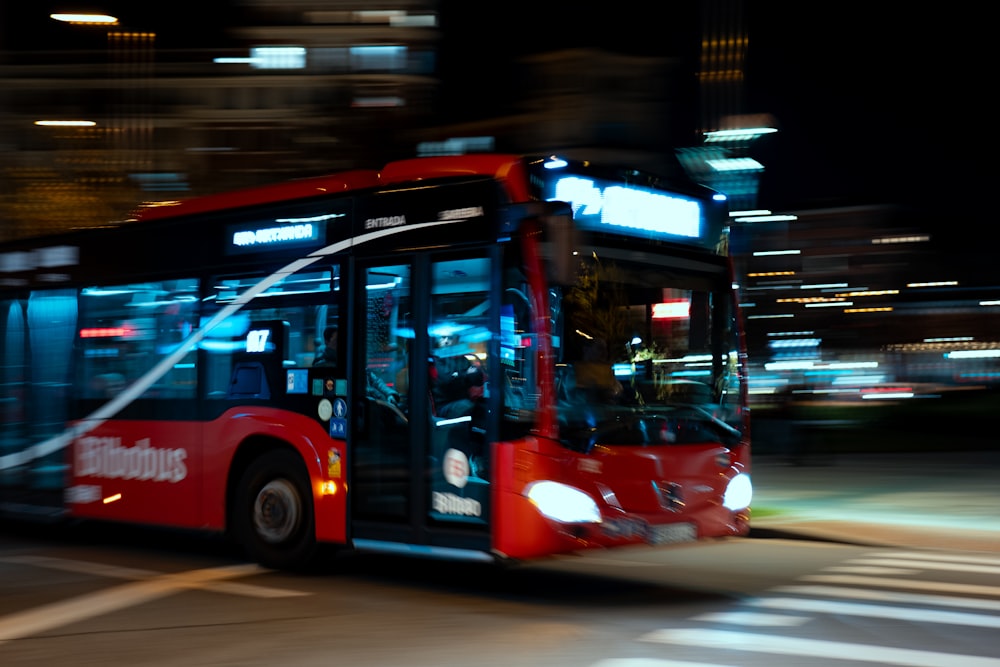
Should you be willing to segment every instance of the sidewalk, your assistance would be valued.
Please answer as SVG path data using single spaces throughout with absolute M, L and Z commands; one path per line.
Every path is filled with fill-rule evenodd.
M 780 455 L 755 457 L 753 464 L 754 495 L 751 536 L 760 537 L 809 538 L 870 545 L 1000 552 L 1000 448 L 994 451 L 899 454 L 848 454 L 815 458 L 802 465 L 793 465 Z

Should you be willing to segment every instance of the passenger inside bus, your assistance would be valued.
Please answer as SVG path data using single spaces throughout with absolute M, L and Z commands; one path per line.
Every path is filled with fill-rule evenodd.
M 436 414 L 441 417 L 450 418 L 472 414 L 484 398 L 486 379 L 486 375 L 481 363 L 476 357 L 470 359 L 463 355 L 453 357 L 447 357 L 436 360 L 432 369 L 432 395 Z
M 324 331 L 323 340 L 323 344 L 318 352 L 312 366 L 331 366 L 336 367 L 337 363 L 337 353 L 338 331 L 337 326 L 329 326 Z
M 338 327 L 329 325 L 324 331 L 324 345 L 317 355 L 312 366 L 334 367 L 338 366 Z M 390 387 L 370 369 L 366 368 L 367 394 L 370 398 L 381 400 L 396 406 L 400 403 L 399 393 Z
M 461 451 L 468 459 L 472 477 L 484 477 L 487 473 L 486 420 L 487 376 L 480 360 L 474 355 L 459 355 L 448 357 L 433 357 L 429 358 L 431 411 L 434 426 L 432 447 L 436 457 L 442 462 L 449 450 Z

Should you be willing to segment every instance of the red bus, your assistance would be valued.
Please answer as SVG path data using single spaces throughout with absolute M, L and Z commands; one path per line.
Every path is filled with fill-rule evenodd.
M 751 490 L 746 362 L 726 240 L 725 198 L 694 184 L 629 169 L 545 158 L 485 154 L 401 160 L 376 171 L 355 171 L 145 208 L 137 219 L 104 228 L 7 243 L 0 250 L 0 411 L 0 507 L 9 515 L 29 513 L 227 533 L 261 564 L 285 568 L 306 562 L 323 544 L 445 558 L 514 561 L 601 547 L 677 543 L 748 534 Z

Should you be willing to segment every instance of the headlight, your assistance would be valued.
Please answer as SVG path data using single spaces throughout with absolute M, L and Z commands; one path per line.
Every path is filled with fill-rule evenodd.
M 540 481 L 531 483 L 527 489 L 526 496 L 538 509 L 545 517 L 564 523 L 601 523 L 600 513 L 596 503 L 591 497 L 579 489 L 563 484 L 551 481 Z
M 727 509 L 734 510 L 740 510 L 749 507 L 751 503 L 752 493 L 752 484 L 749 474 L 741 473 L 735 476 L 728 484 L 723 499 L 723 504 Z

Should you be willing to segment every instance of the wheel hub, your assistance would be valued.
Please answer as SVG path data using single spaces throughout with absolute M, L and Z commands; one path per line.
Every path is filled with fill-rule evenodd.
M 301 500 L 293 485 L 286 480 L 278 479 L 270 482 L 262 487 L 255 500 L 253 512 L 253 519 L 255 530 L 262 539 L 272 544 L 281 543 L 293 535 L 299 523 L 301 514 Z

